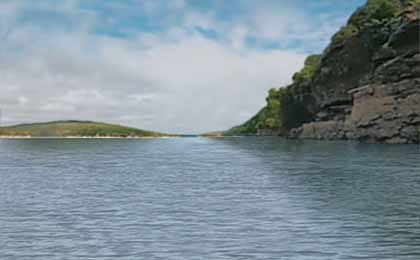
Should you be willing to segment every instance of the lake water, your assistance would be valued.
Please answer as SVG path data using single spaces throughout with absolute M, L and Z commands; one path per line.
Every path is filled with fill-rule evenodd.
M 202 138 L 129 140 L 55 139 L 0 140 L 0 260 L 14 260 L 93 259 L 97 260 L 166 259 L 192 260 L 207 259 L 221 260 L 226 259 L 382 259 L 420 259 L 420 145 L 371 145 L 350 143 L 286 141 L 279 138 L 246 138 L 206 139 Z

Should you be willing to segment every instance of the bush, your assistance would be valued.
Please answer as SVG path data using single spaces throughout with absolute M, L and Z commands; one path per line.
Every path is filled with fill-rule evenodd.
M 226 132 L 225 135 L 256 134 L 259 129 L 270 129 L 278 131 L 281 134 L 287 134 L 290 129 L 295 128 L 303 124 L 312 120 L 312 116 L 305 108 L 304 104 L 296 99 L 295 95 L 293 93 L 293 87 L 288 87 L 277 89 L 271 89 L 267 98 L 267 105 L 248 121 L 241 125 L 233 128 Z
M 382 22 L 396 17 L 401 10 L 401 5 L 399 0 L 368 0 L 366 4 L 358 9 L 356 11 L 350 18 L 346 26 L 342 27 L 339 32 L 334 35 L 331 40 L 331 45 L 336 46 L 341 44 L 354 35 L 368 26 L 372 24 L 376 24 L 378 22 Z M 416 2 L 420 0 L 408 0 Z
M 358 30 L 354 25 L 350 24 L 344 27 L 343 27 L 332 37 L 331 42 L 332 45 L 335 46 L 339 45 L 343 43 L 348 39 L 354 35 L 358 34 Z
M 406 6 L 411 5 L 416 5 L 414 6 L 420 5 L 420 0 L 409 0 L 405 1 L 404 5 L 408 5 Z
M 307 80 L 311 80 L 315 74 L 319 66 L 321 58 L 321 55 L 310 55 L 312 56 L 308 56 L 305 62 L 304 68 L 300 71 L 294 74 L 293 77 L 293 81 L 296 83 L 300 83 Z
M 263 123 L 264 127 L 274 129 L 278 128 L 280 124 L 279 117 L 281 104 L 279 98 L 279 90 L 274 89 L 270 89 L 269 94 L 269 95 L 266 100 L 267 104 L 266 109 L 264 114 Z
M 363 29 L 368 24 L 374 20 L 382 21 L 388 19 L 394 18 L 398 14 L 401 9 L 400 2 L 397 0 L 368 0 L 365 6 L 358 9 L 350 18 L 348 24 L 353 26 L 359 30 Z

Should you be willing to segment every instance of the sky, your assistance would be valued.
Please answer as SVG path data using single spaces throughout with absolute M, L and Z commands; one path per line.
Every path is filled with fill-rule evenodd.
M 227 129 L 246 121 L 265 105 L 265 99 L 270 88 L 277 88 L 290 84 L 293 73 L 300 70 L 307 55 L 322 52 L 333 34 L 345 24 L 351 13 L 366 1 L 362 0 L 137 0 L 0 0 L 0 108 L 3 112 L 2 125 L 55 120 L 88 120 L 115 123 L 151 130 L 173 133 L 198 133 Z

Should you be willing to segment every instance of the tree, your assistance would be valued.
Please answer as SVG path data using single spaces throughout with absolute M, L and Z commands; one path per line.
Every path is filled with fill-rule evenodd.
M 306 80 L 310 80 L 315 74 L 319 66 L 321 58 L 321 55 L 311 55 L 306 58 L 304 68 L 300 71 L 294 74 L 293 77 L 293 81 L 297 83 L 300 83 Z
M 368 0 L 365 6 L 358 9 L 350 18 L 348 24 L 353 26 L 359 30 L 363 29 L 364 27 L 372 21 L 375 20 L 381 21 L 395 17 L 401 9 L 401 3 L 397 0 Z

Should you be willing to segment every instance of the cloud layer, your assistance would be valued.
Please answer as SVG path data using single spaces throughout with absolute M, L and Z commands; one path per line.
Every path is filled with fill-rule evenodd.
M 0 34 L 3 44 L 0 54 L 0 106 L 3 110 L 3 121 L 8 124 L 65 119 L 92 120 L 119 123 L 142 128 L 174 133 L 198 133 L 213 130 L 226 129 L 247 119 L 262 107 L 268 88 L 282 86 L 288 83 L 292 74 L 301 67 L 306 54 L 314 50 L 320 50 L 330 35 L 344 20 L 340 11 L 334 16 L 320 13 L 316 16 L 318 29 L 312 25 L 307 14 L 290 5 L 275 10 L 271 1 L 254 7 L 244 3 L 235 7 L 243 9 L 241 15 L 223 14 L 226 7 L 219 0 L 211 3 L 222 5 L 222 9 L 195 7 L 183 0 L 165 1 L 135 1 L 129 4 L 106 4 L 102 1 L 85 7 L 78 1 L 31 1 L 5 1 L 0 4 Z M 157 19 L 163 14 L 168 14 L 162 19 Z

